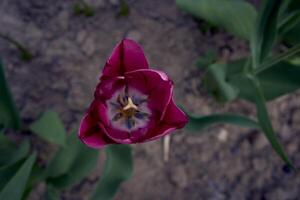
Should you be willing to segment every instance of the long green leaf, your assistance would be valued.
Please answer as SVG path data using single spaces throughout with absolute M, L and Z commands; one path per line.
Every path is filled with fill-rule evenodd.
M 9 165 L 15 163 L 24 158 L 28 155 L 30 148 L 30 146 L 29 141 L 25 140 L 26 141 L 23 141 L 17 149 L 14 149 L 14 153 L 13 151 L 10 155 L 10 159 L 9 159 L 6 164 Z
M 266 101 L 270 101 L 275 99 L 283 95 L 291 93 L 300 88 L 300 81 L 299 77 L 300 71 L 300 66 L 296 65 L 286 62 L 281 62 L 257 74 L 258 79 L 259 79 L 262 90 Z M 229 83 L 233 86 L 239 88 L 239 97 L 247 100 L 253 102 L 255 102 L 256 95 L 253 91 L 253 87 L 245 75 L 246 74 L 238 74 L 240 75 L 233 76 L 228 78 Z
M 266 100 L 269 101 L 286 94 L 293 92 L 298 89 L 300 88 L 300 66 L 298 65 L 294 65 L 287 62 L 281 62 L 271 68 L 268 69 L 259 74 L 258 73 L 258 78 L 260 81 L 263 92 L 264 95 Z
M 7 164 L 11 158 L 11 155 L 14 150 L 15 150 L 16 146 L 13 142 L 2 133 L 0 133 L 0 153 L 1 151 L 0 158 L 0 167 Z
M 269 141 L 275 151 L 280 157 L 290 168 L 294 168 L 292 163 L 287 156 L 283 148 L 277 139 L 273 127 L 271 123 L 265 103 L 265 98 L 258 79 L 251 75 L 247 75 L 248 79 L 250 82 L 256 95 L 255 101 L 256 103 L 257 116 L 261 127 L 266 137 Z
M 300 43 L 300 36 L 299 38 L 300 32 L 300 23 L 299 19 L 300 1 L 298 0 L 285 0 L 281 7 L 281 16 L 279 26 L 279 31 L 283 34 L 284 34 L 282 37 L 284 41 L 289 43 L 295 45 Z
M 258 18 L 256 24 L 255 30 L 252 37 L 251 42 L 251 51 L 253 59 L 253 64 L 254 68 L 257 68 L 262 61 L 270 54 L 270 51 L 274 44 L 276 39 L 277 33 L 277 22 L 280 9 L 279 9 L 281 4 L 284 0 L 264 0 L 262 9 L 259 13 Z
M 11 128 L 18 129 L 21 127 L 21 122 L 18 111 L 17 110 L 7 84 L 4 71 L 1 60 L 0 61 L 0 127 L 2 126 Z
M 3 188 L 14 175 L 19 168 L 20 168 L 23 163 L 25 159 L 21 160 L 15 163 L 10 165 L 2 166 L 0 169 L 0 192 Z
M 33 165 L 36 159 L 36 154 L 34 153 L 26 160 L 18 170 L 16 173 L 4 187 L 0 192 L 0 199 L 7 200 L 21 200 L 24 192 L 27 181 L 31 171 Z
M 291 4 L 294 0 L 289 0 L 284 0 L 284 3 L 283 1 L 280 7 L 279 14 L 280 20 L 284 18 L 286 14 L 286 11 L 287 13 Z M 299 1 L 297 0 L 295 0 L 295 1 Z
M 256 75 L 272 67 L 280 62 L 288 59 L 299 53 L 300 53 L 300 43 L 296 45 L 289 49 L 285 52 L 281 54 L 271 58 L 267 60 L 260 65 L 258 69 L 255 69 L 254 74 L 256 74 Z
M 209 66 L 205 75 L 204 80 L 206 88 L 210 91 L 217 100 L 222 101 L 228 101 L 232 100 L 236 98 L 238 94 L 238 90 L 231 85 L 226 81 L 226 77 L 227 65 L 225 64 L 220 63 L 216 63 Z
M 298 11 L 295 11 L 291 13 L 287 16 L 279 23 L 278 27 L 280 35 L 283 35 L 287 33 L 293 29 L 300 21 L 300 10 L 296 10 Z
M 291 30 L 283 36 L 283 40 L 289 43 L 289 44 L 293 44 L 295 45 L 300 43 L 300 36 L 299 38 L 300 32 L 300 22 L 299 22 L 291 29 L 293 30 Z
M 30 146 L 28 141 L 27 140 L 23 141 L 19 147 L 18 147 L 4 135 L 0 135 L 0 167 L 13 164 L 14 163 L 26 157 L 29 152 L 29 150 Z
M 246 39 L 250 39 L 250 36 L 253 30 L 256 16 L 256 12 L 254 7 L 246 1 L 240 0 L 176 0 L 177 5 L 183 10 L 189 13 L 198 18 L 203 19 L 216 26 L 220 26 L 229 32 L 239 37 Z
M 62 146 L 65 144 L 65 140 L 66 132 L 64 126 L 56 112 L 51 111 L 47 111 L 36 121 L 32 124 L 30 126 L 30 130 L 42 138 L 52 143 L 54 143 Z
M 187 128 L 194 131 L 198 131 L 209 127 L 210 126 L 217 124 L 222 124 L 220 123 L 234 125 L 242 127 L 259 129 L 260 128 L 259 124 L 255 121 L 251 119 L 244 116 L 232 114 L 215 114 L 211 115 L 201 116 L 200 117 L 191 115 L 188 114 L 189 120 L 189 124 L 185 127 Z
M 50 162 L 46 170 L 47 178 L 48 176 L 47 182 L 52 184 L 55 187 L 59 189 L 69 186 L 78 182 L 83 178 L 96 166 L 99 155 L 99 151 L 87 147 L 81 143 L 77 136 L 75 132 L 74 132 L 68 136 L 66 146 L 61 148 L 57 153 L 55 157 Z
M 107 157 L 106 159 L 104 171 L 101 177 L 99 182 L 96 186 L 94 194 L 92 196 L 91 200 L 112 200 L 115 195 L 122 182 L 123 182 L 131 177 L 133 169 L 132 151 L 130 146 L 120 145 L 112 145 L 106 148 L 106 153 Z

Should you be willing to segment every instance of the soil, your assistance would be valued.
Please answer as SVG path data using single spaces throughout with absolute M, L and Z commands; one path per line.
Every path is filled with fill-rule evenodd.
M 0 0 L 0 22 L 1 32 L 15 38 L 26 45 L 35 56 L 31 61 L 25 62 L 20 59 L 18 50 L 12 45 L 0 39 L 0 52 L 15 100 L 23 118 L 27 121 L 35 120 L 45 109 L 54 110 L 60 114 L 68 130 L 77 128 L 79 121 L 93 97 L 93 91 L 101 73 L 101 69 L 114 46 L 124 37 L 132 38 L 142 45 L 152 67 L 166 72 L 174 81 L 176 102 L 192 113 L 201 115 L 231 111 L 255 117 L 254 107 L 243 101 L 235 101 L 229 104 L 219 104 L 208 94 L 203 85 L 202 78 L 203 74 L 195 65 L 196 59 L 209 49 L 216 49 L 220 59 L 233 59 L 245 56 L 248 52 L 247 43 L 235 38 L 221 30 L 205 31 L 206 24 L 195 20 L 177 8 L 173 0 L 127 0 L 130 10 L 129 16 L 118 16 L 119 0 L 86 0 L 95 10 L 95 15 L 91 17 L 74 15 L 73 5 L 78 1 L 44 0 Z M 134 175 L 130 180 L 124 183 L 115 198 L 117 200 L 201 200 L 221 200 L 225 199 L 240 200 L 293 200 L 300 199 L 300 175 L 289 171 L 273 150 L 261 132 L 224 125 L 219 125 L 193 134 L 185 129 L 174 132 L 171 137 L 170 158 L 168 162 L 163 162 L 162 140 L 132 146 L 134 150 Z M 268 104 L 273 124 L 280 139 L 294 165 L 300 168 L 300 92 L 295 92 Z M 101 170 L 96 170 L 87 179 L 63 192 L 60 199 L 73 200 L 87 200 L 93 184 L 101 175 Z M 31 195 L 30 200 L 41 199 L 43 185 L 39 185 Z M 42 159 L 46 159 L 54 148 L 50 146 L 40 151 Z M 47 146 L 37 138 L 35 146 Z

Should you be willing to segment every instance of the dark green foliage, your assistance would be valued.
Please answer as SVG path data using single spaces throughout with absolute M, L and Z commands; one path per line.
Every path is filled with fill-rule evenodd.
M 96 186 L 94 193 L 91 198 L 91 200 L 112 200 L 115 195 L 121 183 L 131 177 L 133 169 L 132 151 L 130 146 L 122 145 L 113 145 L 106 148 L 106 156 L 107 156 L 105 164 L 104 170 L 100 178 L 100 182 Z
M 200 117 L 196 117 L 190 116 L 190 123 L 188 127 L 198 130 L 215 123 L 226 123 L 253 128 L 261 129 L 264 133 L 275 151 L 286 163 L 290 168 L 294 167 L 278 141 L 271 123 L 266 106 L 266 101 L 270 101 L 287 94 L 291 93 L 300 88 L 300 67 L 299 62 L 295 62 L 300 52 L 299 36 L 300 34 L 300 5 L 299 1 L 293 0 L 264 0 L 257 17 L 254 11 L 252 12 L 246 1 L 228 0 L 217 0 L 213 1 L 199 0 L 176 0 L 179 7 L 195 16 L 208 21 L 208 23 L 223 27 L 229 32 L 246 39 L 250 40 L 251 57 L 227 63 L 213 63 L 206 67 L 205 82 L 207 88 L 217 100 L 226 101 L 231 101 L 238 98 L 244 99 L 256 105 L 258 123 L 245 117 L 229 114 L 219 114 Z M 275 55 L 272 51 L 275 44 L 280 42 L 281 39 L 288 42 L 293 45 L 290 49 L 279 55 Z M 222 7 L 213 6 L 215 2 L 219 4 L 222 2 Z M 231 13 L 236 14 L 237 18 L 232 17 Z M 249 35 L 242 30 L 249 30 Z M 233 10 L 238 8 L 238 12 Z M 289 60 L 294 57 L 294 61 Z M 227 5 L 231 5 L 230 9 Z
M 15 171 L 15 173 L 12 177 L 2 189 L 0 192 L 0 199 L 11 200 L 21 200 L 26 187 L 26 184 L 30 175 L 30 173 L 36 158 L 36 154 L 34 153 L 24 161 L 20 168 Z M 7 171 L 4 173 L 8 173 Z
M 61 121 L 56 113 L 52 111 L 45 111 L 47 112 L 43 113 L 41 117 L 30 125 L 30 130 L 37 135 L 51 143 L 54 143 L 63 146 L 65 143 L 66 132 L 62 122 Z
M 217 26 L 219 26 L 223 28 L 229 32 L 239 37 L 246 39 L 250 39 L 251 34 L 253 30 L 255 18 L 256 16 L 256 12 L 253 6 L 247 2 L 243 0 L 176 0 L 177 5 L 183 10 L 189 13 L 198 18 L 206 20 L 210 24 Z
M 1 58 L 0 60 L 0 108 L 1 112 L 0 113 L 0 126 L 6 127 L 9 128 L 20 129 L 21 125 L 21 122 L 18 111 L 17 112 L 16 107 L 15 105 L 6 81 L 4 70 L 2 65 Z

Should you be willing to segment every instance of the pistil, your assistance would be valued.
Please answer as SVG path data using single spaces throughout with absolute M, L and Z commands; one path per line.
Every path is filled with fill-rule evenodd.
M 122 112 L 126 118 L 129 118 L 133 117 L 138 110 L 138 107 L 135 105 L 130 97 L 128 97 L 127 102 L 128 102 L 127 105 L 122 108 Z

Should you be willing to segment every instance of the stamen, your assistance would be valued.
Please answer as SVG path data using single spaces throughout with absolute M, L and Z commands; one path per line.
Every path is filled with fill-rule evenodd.
M 126 121 L 126 125 L 128 129 L 132 129 L 135 125 L 135 121 L 131 118 L 128 118 Z
M 120 105 L 116 103 L 112 102 L 109 102 L 111 106 L 112 105 L 115 109 L 120 109 Z
M 115 94 L 109 101 L 108 107 L 109 107 L 108 111 L 108 115 L 114 127 L 122 130 L 130 132 L 146 126 L 150 118 L 151 113 L 149 109 L 147 104 L 148 98 L 144 95 L 133 89 L 129 89 L 127 86 Z
M 128 104 L 128 98 L 126 98 L 126 96 L 121 95 L 123 96 L 119 95 L 118 94 L 117 101 L 122 107 Z
M 149 116 L 149 114 L 144 112 L 138 111 L 137 111 L 134 116 L 139 119 L 144 119 L 144 118 Z
M 113 121 L 117 121 L 121 119 L 123 116 L 123 114 L 121 113 L 117 113 L 112 119 Z
M 124 108 L 123 106 L 123 110 L 127 110 L 132 109 L 137 110 L 138 108 L 133 102 L 131 98 L 129 96 L 127 100 L 128 102 L 127 104 Z
M 133 102 L 138 106 L 142 104 L 147 102 L 147 98 L 139 98 L 133 97 Z

